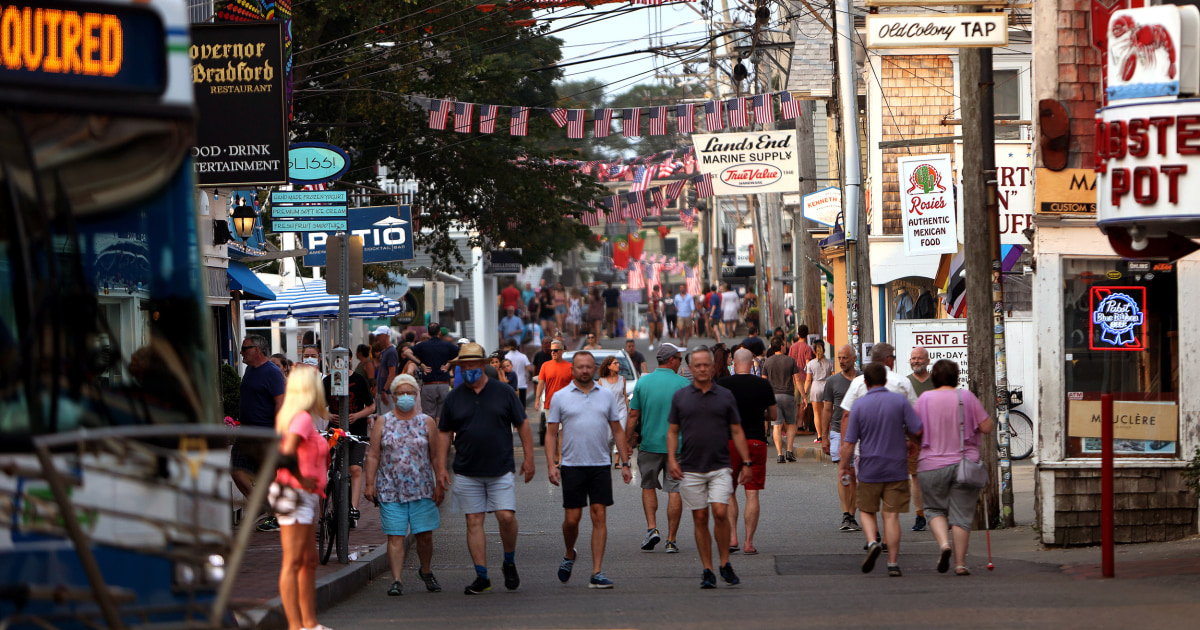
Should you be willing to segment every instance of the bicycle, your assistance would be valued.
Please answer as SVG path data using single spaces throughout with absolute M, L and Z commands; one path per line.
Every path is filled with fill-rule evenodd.
M 336 441 L 331 448 L 331 464 L 329 468 L 326 489 L 326 497 L 320 501 L 317 534 L 318 559 L 322 565 L 327 564 L 336 543 L 339 564 L 348 562 L 348 538 L 350 501 L 349 442 L 367 443 L 362 439 L 338 429 L 330 429 L 321 434 L 327 439 L 336 436 Z
M 1023 403 L 1023 393 L 1021 387 L 1016 387 L 1009 392 L 1008 430 L 1009 440 L 1009 452 L 1011 460 L 1022 460 L 1031 456 L 1035 441 L 1033 422 L 1025 413 L 1014 409 Z

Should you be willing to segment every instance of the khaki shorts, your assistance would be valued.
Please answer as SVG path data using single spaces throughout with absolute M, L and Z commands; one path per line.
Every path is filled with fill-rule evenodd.
M 684 509 L 689 510 L 707 509 L 710 503 L 728 504 L 733 491 L 732 472 L 730 468 L 721 468 L 714 471 L 703 473 L 685 472 L 680 485 L 680 493 Z
M 908 513 L 910 503 L 910 493 L 909 480 L 877 483 L 862 482 L 860 478 L 857 484 L 856 506 L 860 511 L 868 513 L 878 513 L 882 502 L 882 512 L 901 513 Z

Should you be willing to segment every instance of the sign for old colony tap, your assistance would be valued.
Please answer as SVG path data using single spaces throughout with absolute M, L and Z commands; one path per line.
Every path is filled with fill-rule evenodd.
M 255 185 L 283 184 L 287 182 L 288 152 L 285 110 L 282 22 L 259 23 L 195 24 L 191 27 L 192 43 L 190 51 L 195 102 L 198 111 L 197 144 L 193 151 L 197 179 L 200 186 Z
M 715 195 L 731 195 L 761 193 L 783 193 L 798 192 L 799 187 L 797 143 L 795 131 L 762 131 L 749 133 L 733 133 L 692 136 L 697 155 L 700 172 L 713 175 L 713 187 Z

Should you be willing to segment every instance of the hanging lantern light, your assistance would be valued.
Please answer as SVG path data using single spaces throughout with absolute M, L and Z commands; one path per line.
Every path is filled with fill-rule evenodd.
M 248 238 L 252 233 L 255 226 L 257 215 L 252 207 L 244 205 L 237 205 L 231 215 L 237 235 L 244 240 Z

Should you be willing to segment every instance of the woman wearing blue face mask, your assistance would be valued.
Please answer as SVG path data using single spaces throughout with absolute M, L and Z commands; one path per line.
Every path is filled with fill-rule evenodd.
M 365 497 L 379 504 L 383 531 L 388 536 L 387 551 L 393 580 L 387 595 L 402 596 L 402 573 L 405 557 L 404 538 L 411 533 L 415 538 L 420 565 L 418 575 L 430 592 L 440 592 L 441 588 L 431 570 L 433 546 L 432 533 L 440 524 L 437 505 L 443 500 L 444 488 L 437 482 L 434 474 L 432 448 L 436 443 L 438 431 L 435 419 L 421 412 L 417 402 L 418 383 L 411 375 L 401 374 L 392 381 L 391 392 L 395 402 L 394 409 L 375 422 L 371 430 L 371 442 L 367 457 Z

